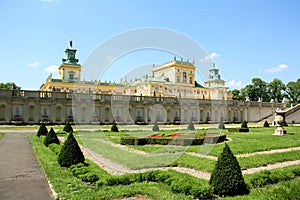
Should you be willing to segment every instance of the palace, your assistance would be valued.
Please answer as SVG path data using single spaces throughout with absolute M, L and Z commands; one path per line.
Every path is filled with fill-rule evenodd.
M 72 40 L 69 45 L 65 51 L 66 55 L 61 64 L 58 68 L 59 72 L 59 78 L 53 78 L 51 74 L 38 91 L 12 90 L 0 90 L 0 124 L 37 124 L 41 122 L 56 124 L 62 124 L 68 121 L 73 121 L 78 124 L 109 124 L 115 121 L 120 124 L 147 123 L 152 123 L 156 122 L 164 124 L 181 123 L 216 123 L 221 120 L 228 123 L 246 121 L 251 122 L 255 122 L 266 119 L 274 114 L 277 108 L 284 108 L 284 104 L 280 103 L 276 103 L 243 101 L 233 101 L 227 93 L 228 89 L 225 85 L 225 81 L 221 79 L 219 71 L 214 64 L 209 70 L 210 74 L 207 80 L 201 85 L 195 81 L 195 63 L 175 58 L 171 61 L 161 65 L 153 66 L 152 71 L 152 76 L 147 75 L 130 82 L 123 81 L 118 83 L 82 80 L 81 71 L 85 68 L 80 65 L 76 55 L 77 50 L 73 46 Z
M 79 92 L 99 94 L 135 95 L 165 97 L 175 97 L 188 98 L 203 99 L 226 100 L 230 98 L 230 94 L 227 94 L 228 89 L 225 85 L 225 81 L 221 79 L 219 72 L 214 63 L 210 70 L 210 74 L 208 80 L 204 82 L 204 86 L 200 85 L 195 79 L 195 72 L 196 66 L 192 63 L 188 61 L 183 61 L 183 59 L 178 60 L 174 56 L 174 60 L 161 65 L 153 66 L 152 72 L 152 76 L 147 75 L 130 82 L 124 81 L 118 83 L 94 81 L 89 81 L 81 80 L 81 71 L 83 67 L 78 63 L 79 61 L 76 57 L 77 50 L 73 47 L 73 43 L 71 40 L 69 46 L 65 51 L 65 58 L 62 59 L 62 64 L 58 67 L 59 71 L 59 78 L 53 78 L 51 74 L 47 79 L 46 83 L 41 86 L 40 91 L 47 91 L 70 92 Z

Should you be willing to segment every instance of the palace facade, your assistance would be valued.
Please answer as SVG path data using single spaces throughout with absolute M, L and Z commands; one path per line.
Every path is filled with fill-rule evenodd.
M 117 83 L 94 81 L 86 81 L 81 79 L 81 71 L 85 68 L 80 65 L 76 55 L 77 50 L 73 46 L 72 40 L 65 51 L 66 55 L 59 67 L 59 78 L 53 78 L 51 74 L 38 91 L 14 90 L 0 90 L 0 124 L 16 124 L 20 123 L 29 124 L 37 124 L 43 121 L 44 122 L 56 124 L 62 124 L 69 120 L 79 124 L 108 124 L 114 121 L 121 124 L 144 123 L 151 123 L 155 122 L 167 124 L 178 123 L 217 123 L 220 119 L 226 122 L 240 122 L 244 120 L 251 122 L 256 122 L 271 116 L 277 108 L 283 108 L 284 104 L 280 103 L 275 103 L 243 101 L 232 101 L 227 93 L 228 89 L 225 85 L 225 81 L 221 79 L 218 69 L 213 65 L 210 69 L 210 74 L 203 86 L 195 81 L 195 67 L 194 62 L 179 60 L 175 57 L 172 61 L 161 65 L 153 66 L 151 76 L 147 75 L 130 82 L 125 81 Z

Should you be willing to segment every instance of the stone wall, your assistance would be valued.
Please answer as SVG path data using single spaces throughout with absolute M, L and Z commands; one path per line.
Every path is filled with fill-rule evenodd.
M 97 124 L 101 123 L 108 124 L 114 121 L 120 123 L 129 124 L 137 122 L 140 123 L 152 123 L 156 121 L 159 123 L 187 123 L 192 120 L 195 123 L 217 123 L 221 118 L 226 122 L 239 122 L 245 120 L 251 122 L 255 122 L 275 112 L 276 108 L 282 108 L 284 104 L 276 103 L 251 102 L 224 100 L 213 100 L 173 98 L 167 97 L 155 97 L 120 95 L 108 95 L 54 92 L 14 90 L 0 90 L 0 124 L 16 124 L 20 123 L 29 124 L 37 124 L 43 121 L 56 124 L 63 124 L 67 119 L 82 124 Z

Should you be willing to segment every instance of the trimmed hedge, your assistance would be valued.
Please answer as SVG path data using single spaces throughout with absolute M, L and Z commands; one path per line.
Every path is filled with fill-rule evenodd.
M 159 127 L 157 123 L 158 122 L 155 122 L 152 128 L 152 131 L 160 131 Z
M 70 121 L 67 121 L 63 129 L 64 132 L 69 133 L 73 133 L 73 129 L 70 123 L 68 122 Z
M 111 128 L 111 131 L 114 132 L 119 132 L 119 130 L 115 122 L 113 122 L 113 124 Z
M 266 121 L 265 121 L 263 125 L 263 127 L 270 127 L 269 123 Z
M 42 135 L 46 135 L 48 132 L 47 128 L 44 123 L 41 123 L 41 124 L 37 132 L 37 136 L 40 137 Z
M 72 165 L 74 165 L 80 163 L 84 163 L 85 158 L 75 138 L 72 133 L 70 133 L 61 150 L 58 156 L 58 163 L 59 163 L 61 167 L 69 167 Z
M 249 132 L 249 128 L 228 128 L 228 132 Z
M 126 137 L 120 138 L 120 144 L 125 145 L 145 145 L 149 144 L 152 145 L 156 144 L 161 145 L 177 145 L 181 146 L 198 145 L 202 145 L 205 139 L 205 143 L 213 144 L 216 143 L 224 142 L 226 139 L 226 135 L 222 135 L 220 136 L 211 137 L 201 138 L 144 138 Z
M 49 146 L 47 145 L 53 144 L 51 143 L 60 144 L 60 142 L 56 134 L 53 129 L 52 127 L 48 133 L 47 133 L 45 138 L 44 140 L 44 144 L 47 148 Z
M 223 150 L 223 151 L 218 158 L 215 168 L 212 173 L 209 181 L 210 185 L 214 188 L 214 193 L 221 196 L 233 195 L 237 195 L 248 194 L 249 190 L 244 180 L 240 166 L 236 158 L 231 151 L 228 145 L 225 142 L 225 146 Z
M 189 130 L 195 130 L 194 125 L 191 120 L 187 128 Z

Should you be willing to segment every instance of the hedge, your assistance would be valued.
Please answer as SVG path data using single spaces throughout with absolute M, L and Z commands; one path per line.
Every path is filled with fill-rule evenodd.
M 181 146 L 198 145 L 202 145 L 205 139 L 205 143 L 209 143 L 211 144 L 223 142 L 226 140 L 226 135 L 222 135 L 220 136 L 211 137 L 201 138 L 142 138 L 128 137 L 124 137 L 120 138 L 120 144 L 125 145 L 144 145 L 151 144 L 151 145 L 155 144 L 164 145 L 177 145 Z

